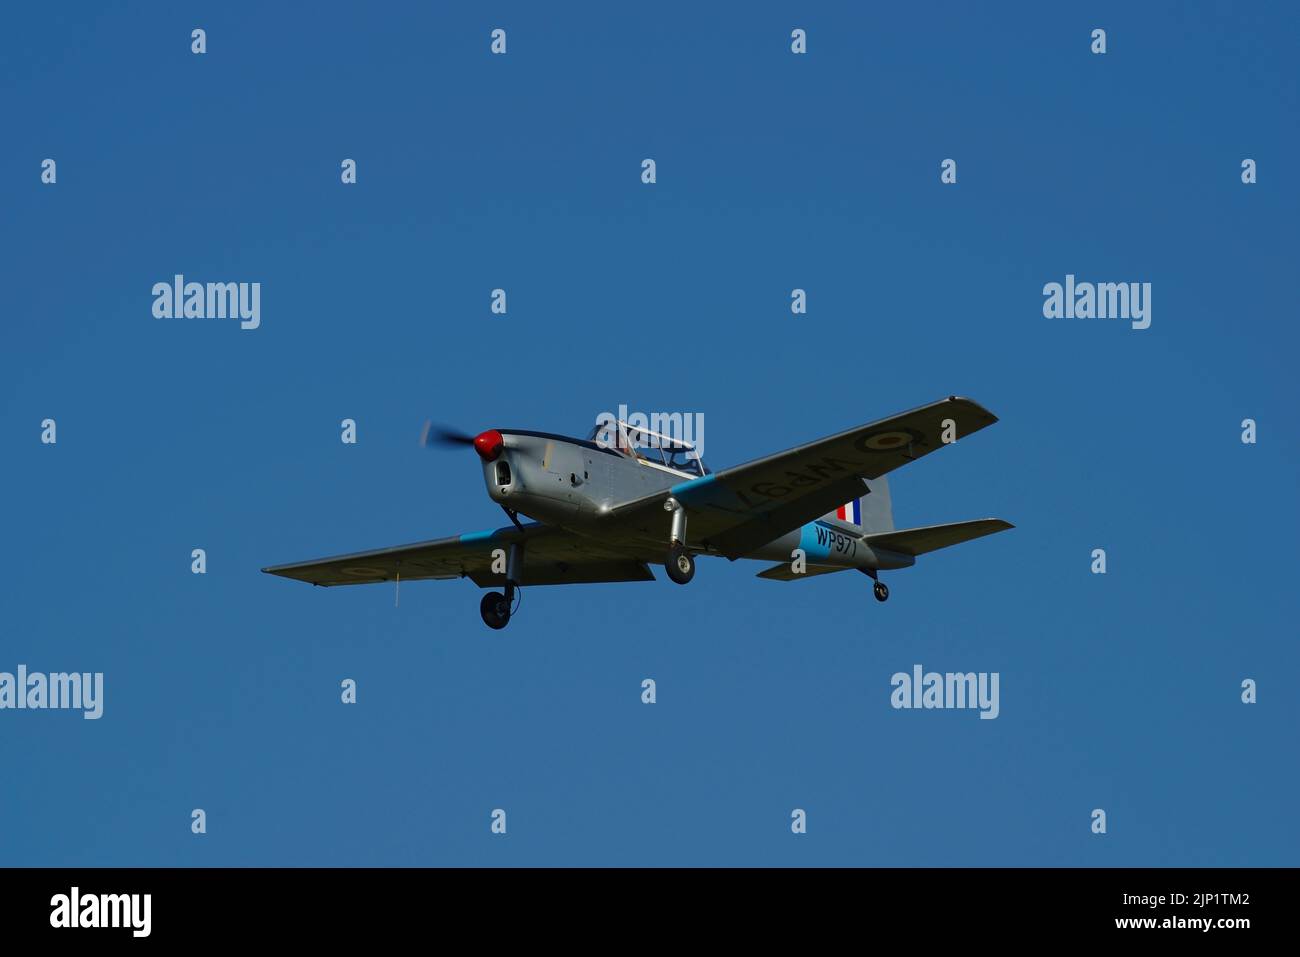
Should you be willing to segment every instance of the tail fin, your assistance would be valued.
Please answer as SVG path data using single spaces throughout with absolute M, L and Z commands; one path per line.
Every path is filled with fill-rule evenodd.
M 830 524 L 846 526 L 860 533 L 890 532 L 894 530 L 891 497 L 887 478 L 883 477 L 864 481 L 869 489 L 867 493 L 826 514 L 822 520 Z

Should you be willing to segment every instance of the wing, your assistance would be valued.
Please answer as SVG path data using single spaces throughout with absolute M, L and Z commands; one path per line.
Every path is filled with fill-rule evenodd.
M 263 572 L 324 586 L 373 583 L 395 580 L 399 575 L 404 580 L 470 578 L 481 587 L 504 584 L 505 574 L 492 572 L 493 550 L 523 544 L 524 560 L 520 584 L 529 585 L 655 580 L 646 564 L 619 552 L 601 548 L 599 543 L 550 526 L 531 524 L 518 528 L 513 526 L 424 542 L 264 568 Z
M 951 397 L 919 408 L 657 492 L 612 509 L 605 520 L 660 542 L 667 539 L 663 501 L 670 494 L 688 510 L 687 538 L 692 544 L 708 547 L 734 560 L 868 491 L 865 479 L 874 479 L 943 447 L 944 422 L 951 420 L 957 440 L 998 421 L 995 415 L 969 399 Z

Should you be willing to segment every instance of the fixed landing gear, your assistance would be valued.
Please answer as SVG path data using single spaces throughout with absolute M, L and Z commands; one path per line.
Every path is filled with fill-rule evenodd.
M 508 554 L 504 592 L 489 592 L 482 597 L 480 604 L 480 613 L 484 623 L 494 630 L 500 630 L 506 627 L 516 608 L 516 597 L 519 593 L 518 585 L 523 569 L 523 547 L 517 543 L 511 545 Z
M 511 602 L 506 595 L 499 592 L 489 592 L 483 596 L 480 605 L 480 611 L 483 621 L 491 628 L 495 630 L 503 629 L 509 622 L 511 615 Z
M 695 573 L 695 559 L 681 544 L 674 544 L 671 548 L 665 564 L 666 571 L 670 579 L 675 583 L 684 585 L 691 581 Z
M 675 583 L 683 585 L 691 581 L 695 572 L 695 559 L 685 547 L 686 525 L 686 512 L 672 496 L 665 500 L 664 507 L 671 515 L 670 549 L 664 565 L 669 578 Z
M 870 577 L 874 580 L 873 591 L 876 600 L 883 603 L 889 598 L 889 590 L 887 586 L 879 580 L 877 571 L 873 569 L 863 568 L 859 568 L 859 570 Z

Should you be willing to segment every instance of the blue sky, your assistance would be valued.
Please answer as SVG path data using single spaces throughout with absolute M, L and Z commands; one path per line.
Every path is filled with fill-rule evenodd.
M 816 864 L 865 865 L 1296 865 L 1297 859 L 1295 382 L 1297 20 L 1284 4 L 905 5 L 677 4 L 152 5 L 6 10 L 0 45 L 6 121 L 0 218 L 8 299 L 0 373 L 4 474 L 0 670 L 105 672 L 104 714 L 0 711 L 0 865 Z M 531 588 L 507 631 L 488 632 L 468 581 L 408 584 L 320 590 L 260 574 L 260 566 L 498 526 L 472 454 L 425 452 L 416 442 L 423 420 L 584 434 L 602 410 L 702 411 L 711 466 L 734 464 L 951 394 L 971 395 L 1002 422 L 891 477 L 900 526 L 1001 516 L 1017 530 L 940 553 L 892 576 L 885 606 L 857 574 L 786 584 L 755 580 L 760 564 L 702 560 L 694 582 Z M 262 327 L 152 318 L 150 287 L 178 273 L 202 281 L 261 281 Z M 891 709 L 890 676 L 920 663 L 928 670 L 1000 672 L 1001 715 Z M 1070 273 L 1083 280 L 1152 282 L 1152 325 L 1044 319 L 1042 287 Z M 492 28 L 507 29 L 508 54 L 488 54 Z M 808 30 L 808 55 L 790 54 L 792 28 Z M 494 287 L 508 290 L 508 315 L 489 314 Z M 358 681 L 358 704 L 339 703 L 341 679 Z M 508 811 L 506 836 L 489 833 L 491 809 Z M 808 315 L 789 312 L 794 287 L 808 290 Z M 358 421 L 357 445 L 338 441 L 343 417 Z M 189 573 L 193 547 L 207 549 L 207 575 Z M 339 183 L 343 158 L 358 160 L 358 184 Z M 1259 682 L 1259 704 L 1240 703 L 1242 679 Z M 1107 54 L 1089 53 L 1092 28 L 1107 29 Z M 957 159 L 957 185 L 939 183 L 942 159 Z M 190 54 L 192 28 L 207 29 L 208 53 Z M 807 810 L 808 834 L 790 833 L 791 809 Z M 1090 833 L 1091 809 L 1107 810 L 1108 834 Z M 44 418 L 57 419 L 58 445 L 40 444 Z M 207 811 L 208 834 L 190 833 L 191 809 Z M 1096 547 L 1108 550 L 1108 574 L 1088 571 Z M 640 703 L 644 677 L 657 680 L 658 704 Z M 657 160 L 658 183 L 639 182 L 643 158 Z M 1240 183 L 1245 157 L 1258 161 L 1258 184 Z M 1258 420 L 1258 444 L 1240 442 L 1245 417 Z M 57 159 L 57 184 L 39 182 L 45 157 Z

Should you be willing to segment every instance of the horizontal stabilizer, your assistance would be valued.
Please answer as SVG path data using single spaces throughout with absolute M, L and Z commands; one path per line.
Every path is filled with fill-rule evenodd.
M 916 556 L 1012 528 L 1011 523 L 998 519 L 983 519 L 970 521 L 868 534 L 861 539 L 865 544 L 906 555 Z
M 763 571 L 758 573 L 757 577 L 780 581 L 792 581 L 807 578 L 812 576 L 848 570 L 846 566 L 830 566 L 808 565 L 803 573 L 794 573 L 789 562 L 777 564 Z

